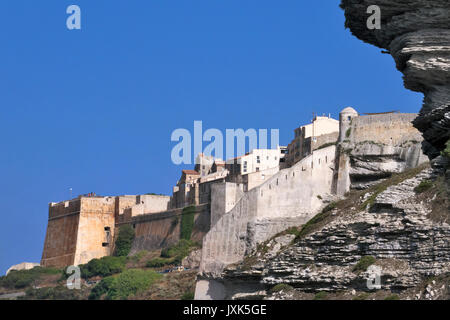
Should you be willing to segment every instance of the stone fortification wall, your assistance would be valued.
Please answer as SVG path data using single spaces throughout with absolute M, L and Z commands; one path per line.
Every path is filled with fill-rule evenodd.
M 180 241 L 180 236 L 181 216 L 184 209 L 173 209 L 168 211 L 137 216 L 125 223 L 119 224 L 117 227 L 124 224 L 131 224 L 135 230 L 135 239 L 133 243 L 131 255 L 142 250 L 155 250 L 166 247 Z M 204 236 L 210 228 L 210 206 L 207 204 L 195 206 L 194 223 L 191 240 L 201 243 Z
M 364 116 L 359 116 L 352 119 L 350 136 L 349 136 L 351 143 L 357 143 L 370 141 L 387 145 L 392 145 L 399 146 L 410 141 L 414 141 L 419 142 L 423 140 L 421 133 L 414 127 L 412 122 L 417 116 L 417 114 L 397 113 L 393 113 L 391 114 L 370 115 Z
M 266 240 L 270 237 L 292 225 L 300 225 L 310 219 L 323 205 L 318 196 L 324 197 L 331 192 L 335 152 L 335 145 L 315 152 L 292 167 L 280 171 L 269 179 L 263 184 L 243 194 L 240 199 L 232 209 L 227 212 L 224 205 L 219 206 L 212 205 L 211 210 L 212 217 L 219 217 L 204 238 L 202 252 L 201 273 L 215 275 L 219 274 L 225 265 L 231 264 L 241 260 L 245 254 L 254 248 L 256 244 Z M 213 200 L 227 204 L 226 190 L 233 189 L 231 185 L 213 188 Z

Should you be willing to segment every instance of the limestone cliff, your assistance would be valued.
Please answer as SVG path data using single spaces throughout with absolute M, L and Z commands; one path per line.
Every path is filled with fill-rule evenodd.
M 443 149 L 450 136 L 450 2 L 446 0 L 342 0 L 341 6 L 345 11 L 346 25 L 356 37 L 366 42 L 388 50 L 395 60 L 398 70 L 404 74 L 405 87 L 411 90 L 424 93 L 424 103 L 419 115 L 414 121 L 414 125 L 423 133 L 425 140 L 423 144 L 424 152 L 434 159 Z M 381 29 L 369 30 L 367 26 L 367 8 L 372 5 L 378 5 L 381 10 Z
M 432 170 L 423 166 L 397 175 L 365 191 L 353 191 L 348 198 L 338 203 L 334 209 L 325 210 L 306 225 L 296 237 L 289 234 L 281 235 L 265 243 L 254 256 L 247 257 L 244 262 L 227 268 L 223 275 L 223 282 L 225 297 L 238 299 L 245 298 L 306 299 L 311 298 L 322 291 L 338 299 L 348 299 L 357 298 L 362 292 L 365 297 L 381 298 L 396 294 L 403 299 L 437 299 L 448 298 L 448 292 L 450 265 L 450 235 L 448 195 L 441 177 L 436 176 Z M 369 264 L 380 269 L 380 287 L 373 289 L 366 285 L 371 276 L 371 269 L 357 270 L 358 263 L 363 256 L 370 256 L 374 260 Z M 289 294 L 280 295 L 271 289 L 282 283 L 290 286 Z M 432 294 L 423 291 L 426 285 L 435 284 L 435 289 L 427 288 Z M 428 186 L 427 192 L 422 190 L 423 186 Z

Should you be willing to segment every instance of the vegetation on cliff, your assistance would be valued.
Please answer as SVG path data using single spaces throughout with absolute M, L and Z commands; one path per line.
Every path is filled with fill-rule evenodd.
M 52 268 L 34 267 L 33 269 L 27 270 L 21 270 L 17 271 L 13 269 L 8 275 L 0 277 L 0 287 L 11 289 L 21 289 L 36 284 L 46 276 L 58 275 L 62 274 L 60 269 Z
M 195 208 L 194 206 L 190 206 L 184 208 L 182 213 L 180 231 L 180 239 L 190 240 L 191 238 L 192 232 L 194 225 L 195 212 Z
M 162 278 L 162 275 L 152 270 L 129 269 L 116 276 L 112 276 L 102 279 L 98 285 L 94 287 L 89 296 L 90 300 L 99 299 L 105 294 L 108 300 L 126 299 L 131 296 L 149 289 L 150 285 Z
M 114 255 L 117 256 L 127 256 L 130 252 L 134 238 L 135 238 L 135 232 L 132 226 L 130 225 L 124 225 L 119 228 L 119 233 L 117 239 L 115 243 L 115 250 Z
M 179 265 L 184 258 L 189 255 L 190 252 L 194 249 L 199 248 L 199 245 L 189 240 L 181 239 L 179 242 L 162 250 L 161 251 L 160 257 L 152 259 L 147 262 L 147 267 L 160 268 L 169 265 Z

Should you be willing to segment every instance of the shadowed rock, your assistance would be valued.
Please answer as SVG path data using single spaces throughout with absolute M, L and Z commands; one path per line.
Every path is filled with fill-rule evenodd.
M 363 41 L 388 50 L 396 61 L 397 69 L 403 73 L 405 87 L 411 90 L 424 93 L 424 103 L 419 115 L 414 121 L 414 126 L 422 132 L 424 137 L 423 148 L 424 152 L 432 159 L 438 156 L 440 151 L 444 149 L 445 144 L 450 138 L 450 1 L 446 0 L 342 0 L 341 8 L 345 10 L 346 26 L 356 37 Z M 381 10 L 381 30 L 370 30 L 367 26 L 367 19 L 371 16 L 367 12 L 367 8 L 372 5 L 378 5 Z

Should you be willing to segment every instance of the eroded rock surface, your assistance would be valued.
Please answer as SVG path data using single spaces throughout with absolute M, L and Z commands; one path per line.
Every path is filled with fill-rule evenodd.
M 424 103 L 419 115 L 414 122 L 414 126 L 422 132 L 424 137 L 423 150 L 431 158 L 437 157 L 444 148 L 445 144 L 450 138 L 450 1 L 446 0 L 342 0 L 341 6 L 345 11 L 346 25 L 356 37 L 366 42 L 388 50 L 395 60 L 398 70 L 404 74 L 405 87 L 411 90 L 424 93 Z M 372 5 L 378 5 L 381 10 L 381 29 L 369 30 L 367 26 L 367 20 L 369 16 L 366 9 Z
M 270 248 L 249 266 L 232 266 L 224 272 L 225 282 L 248 283 L 260 291 L 257 282 L 267 289 L 281 283 L 288 284 L 301 292 L 310 292 L 371 291 L 367 284 L 374 270 L 355 272 L 353 268 L 363 256 L 373 256 L 377 261 L 372 265 L 380 269 L 381 282 L 378 290 L 386 290 L 400 292 L 416 286 L 429 277 L 444 275 L 450 273 L 450 226 L 446 223 L 438 223 L 429 218 L 431 199 L 421 201 L 414 190 L 421 182 L 436 178 L 431 169 L 426 169 L 416 176 L 388 188 L 374 197 L 374 201 L 363 210 L 337 215 L 335 219 L 320 229 L 281 250 L 278 254 L 274 255 Z M 368 198 L 363 197 L 357 207 Z

